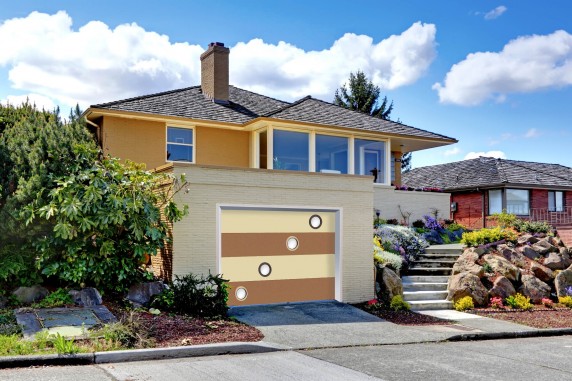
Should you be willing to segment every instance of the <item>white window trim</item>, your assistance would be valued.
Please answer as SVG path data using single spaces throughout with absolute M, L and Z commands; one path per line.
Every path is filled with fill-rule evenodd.
M 196 130 L 195 126 L 185 126 L 173 124 L 165 124 L 165 161 L 168 163 L 189 163 L 188 161 L 184 161 L 170 160 L 167 157 L 167 147 L 169 144 L 185 146 L 189 146 L 192 147 L 192 159 L 191 163 L 196 163 Z M 172 142 L 168 141 L 168 128 L 176 128 L 183 129 L 192 130 L 192 135 L 193 143 L 191 144 L 184 143 L 184 144 Z

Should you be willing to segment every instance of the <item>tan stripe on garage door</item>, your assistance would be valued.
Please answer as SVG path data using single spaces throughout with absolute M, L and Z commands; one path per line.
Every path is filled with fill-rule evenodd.
M 331 254 L 335 253 L 335 233 L 328 233 L 317 232 L 315 233 L 223 233 L 221 239 L 221 253 L 222 257 L 232 257 L 288 255 L 317 254 Z M 293 236 L 298 240 L 299 244 L 297 249 L 293 251 L 288 249 L 286 243 L 288 238 Z
M 221 233 L 255 233 L 308 232 L 335 232 L 336 224 L 336 215 L 332 212 L 320 212 L 283 210 L 279 211 L 269 210 L 223 209 L 221 216 Z M 309 223 L 310 217 L 315 214 L 319 215 L 322 220 L 322 225 L 317 229 L 312 228 Z

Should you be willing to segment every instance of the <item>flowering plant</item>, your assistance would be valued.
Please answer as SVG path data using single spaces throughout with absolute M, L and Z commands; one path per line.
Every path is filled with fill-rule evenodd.
M 542 298 L 541 302 L 545 307 L 552 308 L 554 306 L 554 302 L 551 299 L 547 298 Z
M 429 245 L 425 239 L 424 239 L 412 229 L 407 227 L 394 225 L 380 225 L 374 232 L 375 241 L 377 241 L 380 248 L 387 252 L 393 253 L 401 256 L 406 264 L 412 260 L 416 259 L 418 255 L 423 253 L 425 249 Z
M 492 297 L 490 300 L 490 307 L 495 309 L 499 309 L 504 308 L 503 302 L 502 298 L 498 297 Z

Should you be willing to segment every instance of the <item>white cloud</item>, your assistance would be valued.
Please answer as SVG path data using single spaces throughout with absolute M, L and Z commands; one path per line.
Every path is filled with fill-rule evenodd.
M 37 109 L 54 110 L 56 105 L 51 98 L 38 94 L 31 93 L 26 95 L 8 96 L 6 100 L 0 100 L 0 103 L 13 105 L 17 106 L 22 104 L 27 101 L 31 104 L 36 104 Z
M 527 138 L 535 138 L 540 136 L 542 134 L 535 128 L 531 128 L 525 133 L 524 137 Z
M 520 37 L 511 41 L 499 52 L 480 52 L 469 54 L 466 59 L 452 66 L 443 83 L 435 83 L 432 88 L 437 91 L 441 102 L 469 106 L 477 105 L 489 99 L 501 102 L 506 99 L 507 94 L 532 92 L 545 89 L 556 88 L 572 85 L 572 35 L 562 29 L 548 35 L 537 35 Z
M 484 15 L 484 19 L 486 20 L 490 20 L 495 19 L 499 17 L 504 13 L 506 12 L 508 8 L 506 6 L 502 5 L 501 5 L 488 12 Z
M 473 159 L 480 157 L 492 157 L 497 158 L 506 159 L 506 154 L 502 151 L 489 151 L 485 152 L 481 151 L 482 152 L 470 152 L 465 155 L 464 160 Z
M 457 155 L 462 152 L 458 147 L 454 147 L 452 148 L 447 150 L 442 154 L 445 156 L 450 156 Z
M 0 65 L 8 68 L 12 88 L 22 92 L 28 92 L 49 97 L 56 103 L 74 105 L 79 102 L 80 106 L 199 84 L 200 78 L 200 54 L 205 50 L 202 46 L 185 43 L 172 43 L 167 36 L 147 31 L 134 23 L 120 25 L 113 29 L 99 21 L 92 21 L 74 30 L 71 18 L 64 10 L 52 15 L 34 12 L 23 18 L 9 19 L 0 24 L 0 40 L 3 44 L 0 54 Z M 231 48 L 230 83 L 277 97 L 293 99 L 309 94 L 330 101 L 336 89 L 347 79 L 350 72 L 361 69 L 378 85 L 390 90 L 415 82 L 427 69 L 436 56 L 435 25 L 418 22 L 399 35 L 394 35 L 375 44 L 370 36 L 346 34 L 334 42 L 332 46 L 322 51 L 305 51 L 289 43 L 268 44 L 259 39 L 239 43 Z

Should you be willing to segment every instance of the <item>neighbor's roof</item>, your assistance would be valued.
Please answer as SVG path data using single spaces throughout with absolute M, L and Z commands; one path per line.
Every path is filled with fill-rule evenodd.
M 402 175 L 402 183 L 407 186 L 414 187 L 435 187 L 447 190 L 474 189 L 480 187 L 496 187 L 506 185 L 519 185 L 537 187 L 553 187 L 572 188 L 572 168 L 557 164 L 551 164 L 481 157 L 479 158 L 438 165 L 416 168 Z
M 408 126 L 398 123 L 377 118 L 355 111 L 350 110 L 330 103 L 308 97 L 303 98 L 293 103 L 286 102 L 235 87 L 229 85 L 229 105 L 221 104 L 213 102 L 202 94 L 200 85 L 187 88 L 94 105 L 90 108 L 135 112 L 168 116 L 243 124 L 260 117 L 266 117 L 286 120 L 342 127 L 400 135 L 457 142 L 453 138 Z

